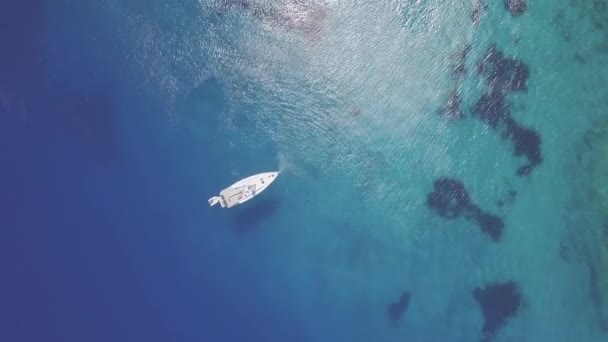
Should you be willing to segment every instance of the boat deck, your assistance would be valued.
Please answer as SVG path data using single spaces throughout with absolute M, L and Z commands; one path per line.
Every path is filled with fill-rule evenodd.
M 246 192 L 247 188 L 246 186 L 242 186 L 237 188 L 227 188 L 220 192 L 220 196 L 223 206 L 229 208 L 238 204 L 239 204 L 242 199 L 246 197 Z
M 275 179 L 279 172 L 267 172 L 245 178 L 222 190 L 219 194 L 219 198 L 217 198 L 222 207 L 226 208 L 230 208 L 247 201 L 266 189 Z M 212 203 L 212 199 L 210 199 L 210 203 Z

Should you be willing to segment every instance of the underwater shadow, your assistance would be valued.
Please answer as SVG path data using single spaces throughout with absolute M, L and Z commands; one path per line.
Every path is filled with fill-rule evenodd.
M 242 234 L 248 233 L 260 229 L 261 225 L 275 214 L 281 208 L 281 201 L 277 198 L 268 198 L 264 199 L 255 199 L 250 202 L 252 203 L 246 203 L 231 210 L 237 211 L 232 222 L 232 229 L 236 232 Z
M 407 311 L 410 301 L 411 297 L 411 293 L 407 291 L 404 291 L 397 300 L 388 304 L 386 309 L 387 311 L 388 317 L 392 325 L 394 326 L 398 324 L 403 316 Z

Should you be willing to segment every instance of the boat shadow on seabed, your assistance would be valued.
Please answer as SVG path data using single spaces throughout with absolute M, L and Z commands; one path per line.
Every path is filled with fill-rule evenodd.
M 232 228 L 238 233 L 247 233 L 255 230 L 260 229 L 261 225 L 276 213 L 280 209 L 281 203 L 280 199 L 271 197 L 269 198 L 259 198 L 249 203 L 245 203 L 237 208 L 233 208 L 232 210 L 237 211 L 233 217 L 231 224 Z

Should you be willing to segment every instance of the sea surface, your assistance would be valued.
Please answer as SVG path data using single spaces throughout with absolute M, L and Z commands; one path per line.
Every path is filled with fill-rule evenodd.
M 602 184 L 607 172 L 587 172 L 604 153 L 580 159 L 592 148 L 588 133 L 608 116 L 608 2 L 600 0 L 315 0 L 99 0 L 21 0 L 0 3 L 0 341 L 118 342 L 123 341 L 295 341 L 607 341 L 608 333 L 608 281 L 605 277 L 608 239 L 602 241 L 603 213 L 583 198 L 590 184 Z M 280 169 L 279 179 L 255 199 L 232 209 L 209 206 L 206 200 L 242 177 Z

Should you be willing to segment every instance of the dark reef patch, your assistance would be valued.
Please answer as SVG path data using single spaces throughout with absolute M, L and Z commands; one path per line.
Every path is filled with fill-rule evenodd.
M 215 9 L 221 13 L 231 10 L 251 10 L 253 5 L 251 0 L 221 0 L 219 1 L 212 1 L 207 3 L 206 5 L 214 9 Z
M 496 216 L 491 214 L 484 213 L 480 213 L 474 218 L 484 233 L 488 234 L 492 239 L 496 241 L 500 239 L 502 231 L 504 224 L 503 220 Z
M 466 66 L 465 68 L 464 64 L 458 64 L 453 66 L 452 73 L 453 78 L 457 80 L 461 79 L 466 75 L 467 71 Z
M 459 217 L 465 214 L 465 211 L 470 210 L 472 204 L 463 183 L 457 180 L 445 177 L 443 177 L 434 181 L 433 186 L 433 191 L 428 194 L 426 204 L 430 208 L 442 218 L 450 219 Z
M 507 57 L 492 44 L 484 56 L 477 63 L 477 72 L 485 76 L 487 88 L 472 108 L 472 114 L 493 129 L 500 131 L 501 137 L 512 140 L 514 147 L 514 155 L 518 157 L 522 156 L 528 158 L 528 164 L 521 167 L 515 173 L 520 176 L 528 175 L 535 167 L 542 163 L 541 148 L 541 138 L 537 131 L 520 126 L 511 116 L 505 96 L 514 91 L 527 92 L 527 81 L 529 77 L 529 69 L 524 63 L 513 58 Z
M 465 114 L 461 107 L 462 100 L 458 90 L 459 88 L 459 81 L 466 76 L 468 71 L 465 65 L 467 57 L 472 49 L 472 45 L 467 43 L 459 50 L 449 56 L 452 70 L 452 77 L 455 83 L 455 87 L 447 94 L 447 97 L 443 105 L 436 111 L 438 115 L 452 120 L 464 118 Z
M 465 44 L 462 50 L 458 52 L 455 56 L 451 57 L 455 59 L 455 63 L 452 67 L 452 77 L 457 80 L 463 78 L 466 74 L 467 70 L 465 66 L 466 59 L 468 55 L 472 48 L 470 44 Z
M 462 61 L 464 61 L 468 55 L 472 48 L 471 44 L 470 43 L 466 43 L 464 47 L 460 54 L 459 55 L 459 59 Z
M 461 107 L 461 98 L 457 91 L 455 89 L 449 93 L 446 103 L 442 107 L 438 109 L 437 113 L 441 116 L 444 116 L 450 119 L 460 119 L 464 117 L 464 113 Z
M 506 132 L 514 143 L 514 152 L 515 156 L 525 156 L 528 160 L 530 164 L 520 167 L 516 173 L 521 176 L 526 175 L 530 172 L 532 168 L 542 163 L 542 159 L 540 147 L 541 143 L 541 139 L 538 133 L 531 129 L 520 126 L 511 118 L 509 118 L 506 123 Z
M 502 137 L 510 139 L 514 145 L 514 155 L 518 157 L 525 156 L 530 163 L 517 169 L 517 174 L 521 176 L 526 175 L 536 166 L 542 163 L 541 148 L 540 150 L 541 140 L 539 133 L 531 129 L 520 126 L 510 115 L 504 96 L 496 92 L 484 94 L 479 98 L 472 111 L 474 117 L 476 117 L 493 129 L 500 129 Z
M 496 129 L 502 121 L 509 117 L 509 114 L 505 99 L 504 97 L 497 93 L 486 93 L 481 96 L 473 107 L 472 113 L 474 117 L 476 117 L 492 128 Z
M 479 21 L 484 12 L 487 8 L 487 5 L 486 5 L 484 0 L 476 0 L 473 5 L 473 9 L 472 9 L 470 17 L 472 22 L 476 25 Z
M 481 308 L 484 319 L 482 331 L 482 341 L 489 341 L 494 338 L 497 332 L 516 314 L 520 307 L 522 299 L 518 285 L 512 281 L 501 283 L 492 283 L 483 288 L 476 287 L 473 292 L 473 296 Z
M 510 12 L 512 16 L 518 16 L 522 14 L 527 8 L 527 1 L 525 0 L 504 0 L 504 4 L 505 8 L 506 9 Z
M 393 324 L 397 324 L 408 309 L 411 296 L 410 292 L 403 292 L 397 301 L 390 303 L 387 307 L 387 313 L 390 320 Z
M 503 220 L 497 216 L 483 211 L 482 209 L 472 202 L 463 183 L 455 179 L 444 177 L 436 179 L 433 183 L 433 190 L 427 195 L 426 204 L 431 210 L 444 219 L 452 219 L 464 217 L 468 220 L 475 222 L 484 233 L 490 236 L 493 241 L 499 241 L 501 237 L 504 226 Z
M 477 69 L 478 73 L 483 74 L 486 78 L 486 83 L 490 92 L 499 92 L 505 95 L 513 91 L 527 91 L 527 81 L 529 77 L 529 69 L 527 65 L 516 59 L 506 56 L 492 44 L 488 49 L 485 55 L 477 61 Z

